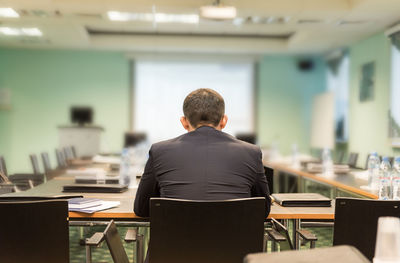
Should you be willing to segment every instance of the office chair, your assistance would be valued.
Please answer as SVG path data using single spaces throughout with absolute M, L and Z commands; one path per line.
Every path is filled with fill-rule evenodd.
M 355 247 L 359 250 L 371 261 L 375 252 L 375 245 L 377 230 L 377 222 L 379 217 L 384 216 L 389 216 L 400 217 L 400 201 L 384 200 L 373 200 L 349 198 L 337 198 L 336 201 L 335 211 L 334 232 L 333 245 L 350 245 Z
M 16 192 L 16 186 L 10 182 L 9 178 L 2 173 L 2 171 L 0 171 L 0 195 L 14 192 L 15 190 Z
M 40 171 L 38 159 L 36 154 L 31 154 L 30 156 L 30 160 L 32 165 L 34 175 L 35 174 L 40 174 Z
M 78 157 L 77 153 L 76 148 L 75 146 L 72 146 L 70 147 L 73 158 L 73 159 L 77 159 Z
M 357 164 L 358 157 L 358 153 L 355 153 L 353 152 L 349 154 L 347 165 L 348 163 L 349 167 L 354 168 L 356 168 Z
M 64 147 L 63 149 L 65 160 L 66 158 L 67 164 L 70 161 L 74 159 L 73 153 L 71 147 Z
M 277 251 L 277 244 L 279 244 L 280 251 L 287 250 L 293 250 L 295 249 L 287 228 L 279 222 L 273 218 L 271 218 L 272 229 L 266 229 L 266 237 L 265 235 L 266 240 L 272 241 L 272 251 Z M 316 236 L 307 230 L 303 229 L 297 229 L 297 233 L 304 242 L 310 242 L 310 249 L 315 248 L 315 244 L 317 240 Z M 264 251 L 266 251 L 266 247 L 267 243 L 265 241 L 264 246 Z
M 42 152 L 41 155 L 44 169 L 45 173 L 50 172 L 52 170 L 50 162 L 49 156 L 47 152 Z
M 5 160 L 3 156 L 0 156 L 0 172 L 1 172 L 6 176 L 8 176 L 6 165 Z
M 13 188 L 15 192 L 17 192 L 27 190 L 32 188 L 35 186 L 40 184 L 44 182 L 44 175 L 42 174 L 16 174 L 8 175 L 7 173 L 6 164 L 4 159 L 1 155 L 0 158 L 0 172 L 14 185 Z
M 91 251 L 92 247 L 97 247 L 105 240 L 111 254 L 114 263 L 129 263 L 129 260 L 122 243 L 116 226 L 112 219 L 103 232 L 98 232 L 94 234 L 91 238 L 86 239 L 85 243 L 86 247 L 86 263 L 92 263 L 91 256 Z M 135 230 L 129 229 L 125 238 L 125 241 L 128 242 L 136 241 L 137 235 Z
M 337 155 L 337 162 L 338 164 L 342 164 L 344 160 L 345 152 L 343 151 L 339 151 Z
M 28 201 L 0 202 L 0 223 L 1 227 L 0 242 L 0 262 L 37 263 L 50 262 L 69 263 L 69 239 L 68 216 L 68 202 L 65 200 L 47 200 L 45 201 Z
M 262 252 L 265 214 L 265 197 L 215 201 L 197 201 L 161 198 L 150 198 L 150 229 L 149 262 L 154 263 L 201 263 L 241 263 L 245 255 L 249 253 Z
M 57 149 L 55 150 L 57 162 L 58 166 L 58 168 L 62 169 L 67 168 L 68 165 L 67 164 L 64 154 L 61 150 Z

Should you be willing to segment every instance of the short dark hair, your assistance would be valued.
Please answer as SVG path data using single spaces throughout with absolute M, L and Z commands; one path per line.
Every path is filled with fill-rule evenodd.
M 185 99 L 183 105 L 183 109 L 184 115 L 188 120 L 191 125 L 195 128 L 201 125 L 210 124 L 216 127 L 219 123 L 223 117 L 225 113 L 225 105 L 224 100 L 220 94 L 215 91 L 211 89 L 197 89 L 189 94 Z

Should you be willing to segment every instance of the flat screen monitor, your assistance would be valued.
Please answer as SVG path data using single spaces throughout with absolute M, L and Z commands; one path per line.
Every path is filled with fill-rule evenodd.
M 87 124 L 91 124 L 93 119 L 93 111 L 91 107 L 71 107 L 71 122 L 77 124 L 82 125 Z
M 131 132 L 127 132 L 126 134 L 125 132 L 124 147 L 124 148 L 133 147 L 140 143 L 141 142 L 146 140 L 147 138 L 146 134 L 144 133 Z

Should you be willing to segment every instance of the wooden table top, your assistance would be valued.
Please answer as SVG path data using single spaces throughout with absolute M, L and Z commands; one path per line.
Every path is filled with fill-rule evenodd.
M 360 187 L 365 186 L 368 184 L 367 180 L 360 179 L 350 172 L 345 174 L 335 174 L 331 177 L 326 177 L 319 174 L 312 173 L 302 170 L 293 168 L 289 165 L 280 163 L 266 162 L 265 165 L 274 169 L 275 170 L 284 172 L 304 177 L 336 187 L 353 193 L 367 197 L 373 199 L 378 199 L 377 191 L 369 190 Z M 361 171 L 360 169 L 356 171 Z
M 133 211 L 134 201 L 137 189 L 128 189 L 128 191 L 121 193 L 82 193 L 83 197 L 93 198 L 97 198 L 108 201 L 120 201 L 120 206 L 118 207 L 90 214 L 74 212 L 69 212 L 69 216 L 70 220 L 88 220 L 111 219 L 118 219 L 138 221 L 142 221 L 147 219 L 136 216 Z M 330 207 L 283 207 L 277 204 L 272 204 L 269 218 L 282 219 L 334 219 L 334 206 Z M 67 194 L 70 195 L 76 193 L 63 193 L 62 190 L 63 185 L 75 183 L 72 175 L 61 175 L 43 184 L 39 185 L 32 189 L 22 192 L 7 194 L 7 196 L 47 196 Z

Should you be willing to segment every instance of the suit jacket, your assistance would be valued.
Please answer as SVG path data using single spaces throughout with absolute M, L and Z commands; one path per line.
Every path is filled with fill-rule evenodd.
M 266 197 L 266 215 L 269 215 L 270 207 L 269 189 L 262 162 L 262 155 L 259 147 L 239 140 L 225 133 L 208 126 L 202 126 L 195 130 L 173 139 L 153 144 L 149 152 L 149 157 L 136 194 L 134 209 L 136 215 L 145 217 L 149 217 L 149 201 L 151 197 L 160 197 L 195 200 L 220 200 L 253 197 Z

